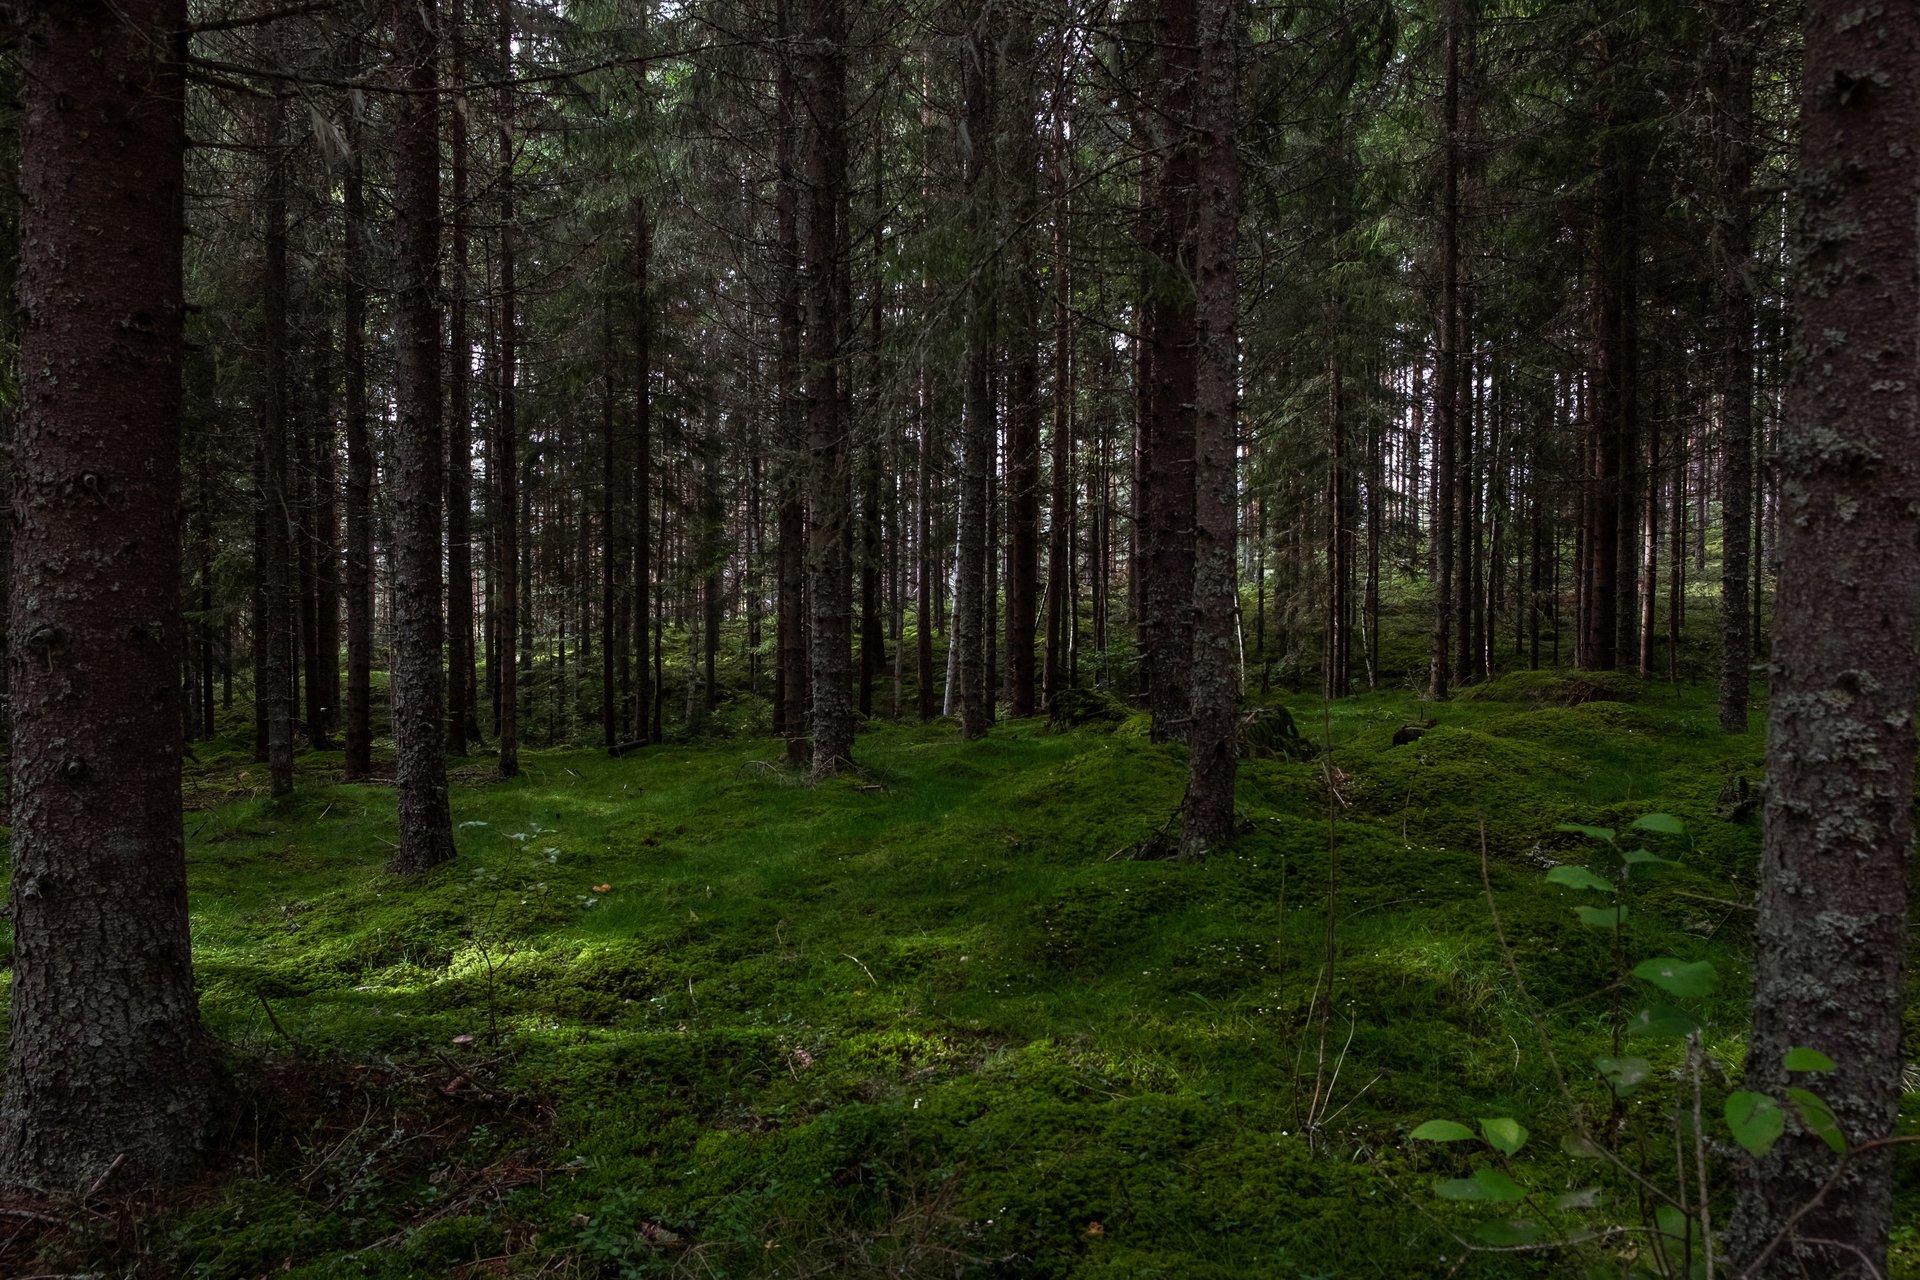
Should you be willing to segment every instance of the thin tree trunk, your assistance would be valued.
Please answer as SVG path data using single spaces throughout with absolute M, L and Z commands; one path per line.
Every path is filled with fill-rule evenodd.
M 1040 535 L 1039 283 L 1034 225 L 1038 217 L 1038 101 L 1033 20 L 1026 6 L 1014 5 L 1007 26 L 1003 63 L 1007 82 L 1002 107 L 1007 143 L 1005 153 L 1011 188 L 1006 216 L 1011 224 L 1011 268 L 1008 280 L 1006 494 L 1007 550 L 1005 601 L 1006 682 L 1009 717 L 1032 717 L 1036 707 L 1036 637 Z
M 1758 629 L 1750 618 L 1749 577 L 1753 536 L 1753 296 L 1748 274 L 1752 257 L 1753 87 L 1755 60 L 1750 12 L 1741 4 L 1709 7 L 1714 26 L 1713 57 L 1718 80 L 1712 129 L 1715 188 L 1711 234 L 1715 317 L 1719 321 L 1714 363 L 1714 400 L 1719 429 L 1722 541 L 1719 719 L 1723 733 L 1747 732 L 1754 636 Z
M 348 99 L 348 153 L 344 176 L 345 256 L 343 334 L 345 421 L 347 460 L 345 577 L 347 644 L 347 709 L 343 774 L 351 781 L 365 780 L 371 773 L 371 665 L 373 624 L 372 537 L 371 503 L 374 463 L 368 428 L 368 397 L 366 375 L 366 323 L 368 262 L 360 115 Z M 358 72 L 361 54 L 356 40 L 349 64 Z
M 963 738 L 981 738 L 992 724 L 994 691 L 988 685 L 984 657 L 988 623 L 987 584 L 990 576 L 989 477 L 995 461 L 995 411 L 991 371 L 995 260 L 989 252 L 994 227 L 992 185 L 992 70 L 996 8 L 986 3 L 975 17 L 960 54 L 966 127 L 961 140 L 963 173 L 974 257 L 966 290 L 965 341 L 955 604 L 949 643 L 958 651 L 952 665 Z
M 497 101 L 500 222 L 498 326 L 498 403 L 494 433 L 494 481 L 498 489 L 495 532 L 497 597 L 491 599 L 498 634 L 495 654 L 498 664 L 498 774 L 505 779 L 519 775 L 519 663 L 516 640 L 520 625 L 520 456 L 517 421 L 517 341 L 514 146 L 514 92 L 511 84 L 514 30 L 512 0 L 500 0 L 498 11 L 498 44 L 501 79 Z
M 1434 495 L 1430 505 L 1435 566 L 1435 602 L 1430 645 L 1428 697 L 1436 702 L 1448 698 L 1455 584 L 1453 491 L 1455 480 L 1459 358 L 1458 354 L 1460 196 L 1459 73 L 1462 18 L 1460 0 L 1448 0 L 1444 18 L 1443 148 L 1440 295 L 1437 308 L 1433 415 Z
M 447 571 L 447 683 L 446 748 L 448 755 L 463 756 L 469 752 L 469 729 L 477 727 L 469 696 L 474 655 L 470 509 L 472 412 L 471 403 L 472 365 L 468 313 L 469 104 L 464 95 L 466 82 L 464 0 L 456 0 L 450 27 L 453 95 L 448 112 L 451 188 L 450 250 L 446 282 L 451 352 L 446 447 Z
M 798 143 L 799 95 L 789 43 L 792 36 L 792 0 L 777 0 L 777 82 L 778 114 L 776 203 L 777 445 L 782 455 L 776 518 L 779 563 L 776 614 L 778 658 L 775 694 L 775 731 L 785 737 L 787 764 L 798 769 L 809 758 L 805 586 L 806 577 L 805 436 L 801 380 L 802 305 L 800 268 Z
M 288 447 L 290 383 L 288 352 L 286 105 L 278 96 L 262 105 L 268 170 L 262 200 L 265 234 L 263 273 L 263 346 L 262 488 L 257 498 L 263 512 L 258 528 L 263 543 L 257 561 L 261 568 L 261 629 L 256 638 L 256 699 L 265 699 L 270 792 L 276 796 L 290 794 L 294 784 L 291 626 L 291 557 Z

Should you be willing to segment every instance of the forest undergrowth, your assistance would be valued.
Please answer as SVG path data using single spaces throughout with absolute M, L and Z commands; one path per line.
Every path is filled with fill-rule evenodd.
M 217 1173 L 156 1206 L 117 1203 L 109 1183 L 84 1203 L 12 1203 L 0 1220 L 0 1272 L 234 1278 L 260 1276 L 1524 1276 L 1634 1263 L 1631 1233 L 1569 1252 L 1466 1251 L 1479 1210 L 1434 1197 L 1434 1182 L 1467 1172 L 1466 1153 L 1408 1139 L 1430 1117 L 1520 1117 L 1537 1138 L 1516 1178 L 1546 1201 L 1594 1180 L 1558 1143 L 1570 1126 L 1541 1038 L 1570 1070 L 1573 1104 L 1607 1115 L 1607 1086 L 1585 1064 L 1608 1051 L 1609 934 L 1578 924 L 1546 868 L 1585 856 L 1568 822 L 1624 828 L 1651 810 L 1675 815 L 1686 834 L 1653 838 L 1673 864 L 1638 888 L 1623 939 L 1634 954 L 1711 961 L 1720 986 L 1694 1006 L 1709 1054 L 1738 1072 L 1759 816 L 1730 797 L 1762 779 L 1761 737 L 1723 738 L 1705 688 L 1521 672 L 1437 708 L 1388 691 L 1333 703 L 1278 694 L 1323 755 L 1248 760 L 1238 790 L 1246 830 L 1229 852 L 1194 865 L 1138 856 L 1180 802 L 1184 760 L 1124 718 L 1067 730 L 1033 719 L 963 744 L 950 724 L 863 732 L 858 775 L 813 785 L 778 766 L 778 745 L 763 738 L 658 745 L 617 759 L 592 749 L 525 751 L 523 777 L 503 784 L 480 756 L 452 770 L 459 860 L 414 883 L 384 870 L 396 834 L 390 787 L 340 784 L 338 754 L 303 754 L 295 798 L 271 801 L 239 721 L 188 764 L 189 854 L 195 952 L 209 1026 L 233 1049 L 235 1092 Z M 1915 1160 L 1905 1159 L 1894 1257 L 1920 1274 Z M 1671 1161 L 1658 1104 L 1620 1120 L 1623 1149 Z M 1682 1048 L 1649 1052 L 1667 1090 Z

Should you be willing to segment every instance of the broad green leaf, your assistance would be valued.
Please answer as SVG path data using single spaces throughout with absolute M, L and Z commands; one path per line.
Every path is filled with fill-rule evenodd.
M 1784 1066 L 1788 1071 L 1801 1072 L 1823 1072 L 1835 1070 L 1838 1064 L 1827 1055 L 1815 1049 L 1804 1047 L 1795 1047 L 1789 1049 L 1784 1056 Z
M 1655 864 L 1676 865 L 1673 860 L 1656 855 L 1643 848 L 1632 849 L 1621 854 L 1622 861 L 1630 866 L 1649 864 Z
M 1564 864 L 1551 868 L 1546 874 L 1546 881 L 1573 889 L 1590 889 L 1610 893 L 1618 892 L 1615 884 L 1585 868 Z
M 1514 1155 L 1525 1145 L 1528 1135 L 1527 1129 L 1516 1120 L 1503 1118 L 1482 1118 L 1479 1122 L 1481 1134 L 1490 1146 L 1505 1155 Z
M 1633 976 L 1649 982 L 1672 995 L 1684 998 L 1705 996 L 1713 990 L 1717 982 L 1717 974 L 1711 963 L 1703 961 L 1687 962 L 1671 957 L 1658 957 L 1641 962 L 1632 970 Z
M 1785 1114 L 1771 1096 L 1751 1091 L 1736 1091 L 1728 1096 L 1725 1105 L 1725 1115 L 1735 1141 L 1756 1157 L 1765 1155 L 1784 1132 Z
M 1623 924 L 1627 914 L 1627 907 L 1623 904 L 1616 907 L 1603 908 L 1586 906 L 1578 906 L 1573 909 L 1580 921 L 1589 926 L 1603 928 L 1613 928 Z
M 1469 1178 L 1437 1181 L 1434 1189 L 1436 1194 L 1445 1199 L 1494 1203 L 1510 1203 L 1524 1198 L 1525 1191 L 1507 1175 L 1496 1169 L 1484 1167 L 1476 1170 Z
M 1690 1242 L 1697 1248 L 1700 1236 L 1698 1220 L 1670 1205 L 1659 1205 L 1655 1212 L 1656 1224 L 1661 1233 L 1681 1242 Z
M 1632 1036 L 1660 1038 L 1681 1038 L 1701 1030 L 1701 1024 L 1688 1012 L 1670 1004 L 1656 1004 L 1632 1014 L 1626 1025 L 1627 1033 Z
M 1425 1122 L 1414 1129 L 1410 1135 L 1413 1140 L 1448 1142 L 1470 1139 L 1474 1136 L 1473 1131 L 1463 1124 L 1451 1120 L 1438 1119 Z
M 1605 1152 L 1589 1138 L 1576 1132 L 1563 1133 L 1560 1144 L 1562 1151 L 1569 1156 L 1578 1159 L 1597 1159 L 1604 1158 Z
M 1497 1247 L 1524 1245 L 1539 1239 L 1545 1230 L 1533 1221 L 1515 1219 L 1510 1220 L 1494 1220 L 1480 1224 L 1475 1230 L 1475 1234 L 1483 1243 Z
M 1630 1096 L 1647 1078 L 1651 1071 L 1650 1063 L 1645 1059 L 1634 1057 L 1600 1057 L 1594 1059 L 1594 1065 L 1608 1082 L 1614 1093 L 1622 1097 Z
M 1786 1091 L 1806 1128 L 1820 1138 L 1837 1154 L 1843 1154 L 1848 1146 L 1838 1121 L 1828 1104 L 1817 1095 L 1806 1089 L 1789 1087 Z
M 1677 835 L 1684 834 L 1685 828 L 1681 821 L 1673 815 L 1664 813 L 1649 813 L 1638 818 L 1631 824 L 1632 828 L 1663 834 Z
M 1580 834 L 1588 838 L 1602 842 L 1612 842 L 1615 836 L 1614 830 L 1577 824 L 1565 823 L 1557 825 L 1557 830 L 1562 832 Z

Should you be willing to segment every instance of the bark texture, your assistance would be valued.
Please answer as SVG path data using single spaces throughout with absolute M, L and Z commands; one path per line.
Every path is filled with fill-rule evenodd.
M 852 569 L 848 534 L 851 511 L 851 473 L 843 343 L 847 305 L 847 154 L 845 53 L 847 30 L 844 0 L 806 0 L 799 88 L 806 128 L 806 246 L 803 287 L 805 311 L 805 401 L 808 456 L 808 528 L 807 589 L 811 639 L 813 769 L 816 774 L 836 773 L 852 765 L 855 690 L 852 654 Z
M 0 1182 L 62 1193 L 86 1189 L 121 1160 L 110 1184 L 115 1193 L 181 1176 L 198 1164 L 214 1106 L 214 1049 L 200 1021 L 191 965 L 182 828 L 180 474 L 184 82 L 172 35 L 186 23 L 185 0 L 39 0 L 25 7 L 21 334 L 22 406 L 14 448 L 10 674 L 14 703 L 11 894 L 14 946 L 8 1066 L 0 1117 Z
M 1914 318 L 1920 307 L 1920 227 L 1916 226 L 1913 142 L 1920 137 L 1920 10 L 1904 4 L 1862 10 L 1823 0 L 1808 6 L 1796 285 L 1800 342 L 1778 446 L 1780 567 L 1768 740 L 1768 784 L 1747 1086 L 1776 1093 L 1789 1082 L 1781 1058 L 1789 1047 L 1807 1045 L 1835 1059 L 1839 1069 L 1802 1082 L 1826 1099 L 1851 1144 L 1890 1134 L 1899 1106 L 1907 918 L 1906 864 L 1911 852 L 1920 600 L 1920 376 Z M 1891 1204 L 1891 1153 L 1884 1148 L 1855 1157 L 1780 1248 L 1766 1251 L 1794 1212 L 1814 1199 L 1837 1159 L 1817 1138 L 1794 1132 L 1754 1165 L 1741 1191 L 1730 1239 L 1733 1257 L 1759 1277 L 1885 1275 Z
M 397 407 L 393 452 L 395 564 L 392 695 L 400 842 L 390 862 L 395 871 L 416 875 L 454 857 L 445 768 L 444 690 L 442 677 L 441 542 L 443 451 L 441 389 L 441 315 L 437 291 L 440 225 L 438 110 L 431 93 L 436 81 L 435 0 L 396 0 L 393 9 L 397 67 L 406 92 L 396 103 L 394 216 Z
M 1237 486 L 1237 275 L 1235 255 L 1239 212 L 1238 139 L 1241 7 L 1236 0 L 1201 0 L 1197 5 L 1201 52 L 1201 77 L 1196 89 L 1196 125 L 1201 140 L 1195 268 L 1197 348 L 1194 485 L 1194 570 L 1191 725 L 1188 786 L 1183 815 L 1183 855 L 1200 857 L 1233 834 L 1239 694 L 1236 539 L 1239 513 Z

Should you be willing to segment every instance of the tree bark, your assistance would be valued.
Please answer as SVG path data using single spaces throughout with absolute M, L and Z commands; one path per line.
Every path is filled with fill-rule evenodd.
M 844 0 L 807 0 L 799 92 L 809 126 L 806 136 L 807 251 L 803 269 L 805 316 L 805 393 L 808 454 L 808 606 L 811 636 L 813 770 L 816 775 L 835 773 L 851 766 L 854 730 L 854 687 L 852 653 L 852 569 L 848 546 L 851 494 L 844 356 L 848 262 L 846 235 L 848 193 L 845 66 L 846 22 Z
M 1006 475 L 1007 560 L 1006 577 L 1007 712 L 1012 719 L 1032 716 L 1036 707 L 1036 645 L 1040 527 L 1039 285 L 1034 226 L 1038 218 L 1038 101 L 1033 19 L 1025 5 L 1014 5 L 1008 25 L 1003 58 L 1007 84 L 1003 97 L 1007 163 L 1011 184 L 1009 208 L 1012 266 L 1009 280 Z
M 992 74 L 995 8 L 989 3 L 977 15 L 961 50 L 965 129 L 962 139 L 962 163 L 973 259 L 966 289 L 964 362 L 955 604 L 950 639 L 962 737 L 972 739 L 985 735 L 993 720 L 993 694 L 986 673 L 989 560 L 989 480 L 996 454 L 996 420 L 991 372 L 995 260 L 989 253 L 994 226 L 992 188 Z
M 1153 165 L 1146 220 L 1148 279 L 1142 310 L 1147 351 L 1142 424 L 1146 486 L 1141 598 L 1140 637 L 1154 741 L 1186 741 L 1191 725 L 1194 624 L 1195 418 L 1198 337 L 1195 294 L 1200 144 L 1192 126 L 1200 79 L 1198 18 L 1192 7 L 1174 4 L 1155 10 L 1155 108 L 1149 128 L 1160 157 Z
M 20 277 L 22 406 L 13 454 L 13 584 L 9 628 L 13 726 L 11 913 L 14 945 L 6 1090 L 0 1105 L 0 1183 L 62 1194 L 98 1190 L 110 1173 L 117 1194 L 183 1176 L 201 1161 L 215 1107 L 214 1048 L 201 1023 L 191 964 L 180 784 L 182 729 L 177 663 L 181 645 L 180 480 L 184 81 L 175 34 L 187 22 L 184 0 L 34 0 L 23 8 L 24 109 Z
M 775 695 L 775 730 L 784 736 L 787 763 L 795 769 L 808 763 L 808 677 L 805 594 L 806 570 L 805 433 L 801 379 L 802 306 L 800 268 L 798 142 L 799 93 L 790 48 L 793 0 L 777 0 L 777 80 L 778 114 L 776 206 L 777 445 L 782 455 L 776 518 L 779 563 L 776 614 L 778 660 Z
M 1435 582 L 1435 602 L 1430 645 L 1428 698 L 1437 702 L 1449 695 L 1455 579 L 1454 487 L 1455 483 L 1459 369 L 1458 324 L 1460 317 L 1459 259 L 1460 205 L 1460 49 L 1463 21 L 1460 0 L 1449 0 L 1444 16 L 1443 149 L 1440 288 L 1435 325 L 1435 355 L 1432 445 L 1434 496 L 1430 505 Z
M 497 599 L 491 599 L 497 632 L 498 690 L 498 773 L 503 779 L 519 776 L 519 670 L 517 636 L 520 629 L 520 459 L 516 416 L 517 342 L 514 148 L 512 66 L 514 24 L 511 0 L 500 0 L 498 11 L 498 43 L 501 77 L 497 101 L 500 218 L 498 411 L 494 434 L 494 478 L 498 491 L 496 546 Z
M 1803 1081 L 1826 1101 L 1852 1145 L 1890 1134 L 1898 1113 L 1916 738 L 1913 715 L 1920 688 L 1920 353 L 1913 321 L 1920 308 L 1920 246 L 1911 145 L 1920 132 L 1920 12 L 1907 5 L 1858 12 L 1835 0 L 1818 0 L 1807 12 L 1799 183 L 1805 201 L 1795 233 L 1798 264 L 1794 296 L 1804 348 L 1791 381 L 1779 443 L 1778 586 L 1768 738 L 1768 787 L 1746 1086 L 1776 1093 L 1791 1080 L 1781 1058 L 1789 1047 L 1808 1046 L 1829 1055 L 1838 1069 Z M 1796 1130 L 1749 1168 L 1730 1230 L 1731 1255 L 1757 1277 L 1885 1275 L 1891 1207 L 1891 1151 L 1857 1154 L 1825 1189 L 1837 1159 L 1816 1137 Z M 1811 1203 L 1786 1246 L 1766 1252 L 1790 1216 Z
M 366 377 L 366 323 L 368 262 L 361 124 L 358 111 L 348 99 L 348 154 L 343 178 L 345 234 L 343 341 L 344 419 L 347 455 L 345 576 L 347 644 L 347 709 L 343 772 L 349 781 L 364 781 L 371 773 L 371 684 L 373 579 L 371 504 L 374 462 L 368 427 L 368 395 Z M 358 71 L 360 59 L 357 39 L 349 65 Z
M 468 108 L 466 84 L 464 0 L 456 0 L 449 41 L 452 52 L 452 91 L 448 112 L 452 210 L 447 287 L 451 349 L 448 423 L 446 432 L 447 588 L 447 689 L 446 748 L 448 755 L 465 756 L 469 750 L 469 730 L 477 728 L 468 696 L 474 659 L 473 623 L 474 615 L 470 527 L 472 362 L 468 318 Z
M 1237 386 L 1238 382 L 1236 245 L 1239 211 L 1238 139 L 1241 7 L 1237 0 L 1199 0 L 1200 78 L 1195 88 L 1196 125 L 1201 141 L 1195 259 L 1195 300 L 1198 368 L 1196 372 L 1194 572 L 1192 674 L 1193 703 L 1187 796 L 1184 802 L 1182 852 L 1187 857 L 1201 856 L 1232 835 L 1238 748 L 1239 670 L 1237 636 Z
M 393 0 L 396 69 L 403 89 L 394 108 L 395 181 L 394 190 L 396 405 L 393 458 L 395 494 L 394 601 L 392 696 L 400 842 L 389 864 L 396 873 L 419 874 L 454 857 L 445 767 L 441 558 L 443 449 L 441 386 L 441 313 L 438 301 L 440 202 L 439 110 L 434 95 L 437 73 L 435 0 Z
M 1752 258 L 1753 90 L 1755 51 L 1747 6 L 1728 4 L 1708 7 L 1713 24 L 1713 62 L 1717 72 L 1711 140 L 1715 185 L 1710 247 L 1713 271 L 1714 313 L 1718 320 L 1714 397 L 1719 429 L 1722 532 L 1721 619 L 1719 722 L 1724 733 L 1747 733 L 1752 657 L 1749 578 L 1752 565 L 1753 333 Z
M 262 351 L 261 488 L 256 497 L 262 513 L 258 524 L 261 608 L 260 630 L 256 637 L 256 699 L 265 699 L 270 793 L 276 796 L 290 794 L 294 786 L 291 615 L 291 507 L 287 448 L 290 419 L 290 374 L 288 366 L 287 181 L 286 105 L 278 95 L 262 104 L 268 170 L 262 195 L 262 213 L 265 223 L 262 294 Z

